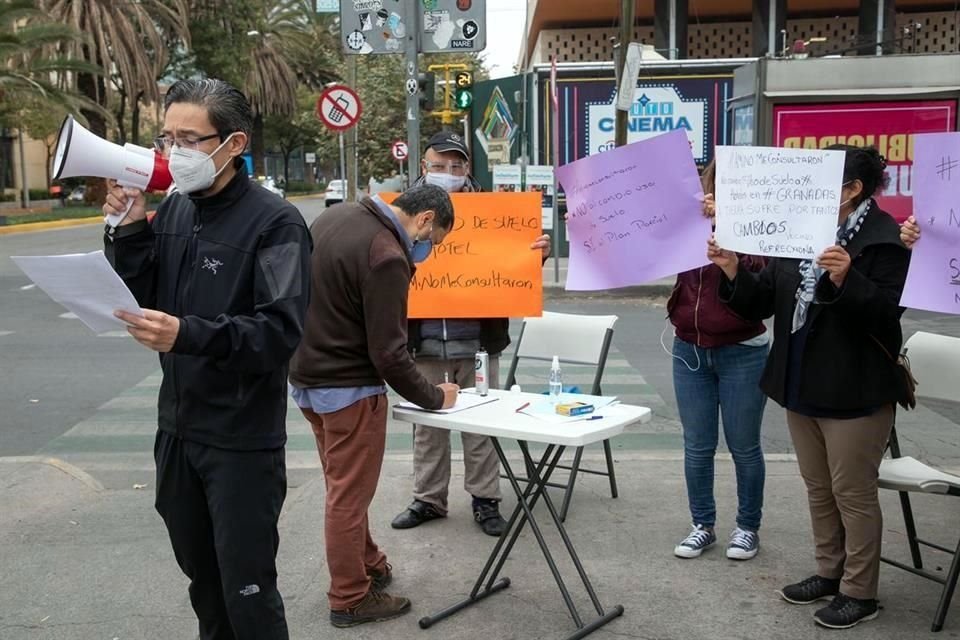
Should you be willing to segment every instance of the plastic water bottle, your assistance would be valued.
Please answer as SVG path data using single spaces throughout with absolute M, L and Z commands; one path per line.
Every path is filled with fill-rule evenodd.
M 551 403 L 555 405 L 559 403 L 562 392 L 562 373 L 559 362 L 558 356 L 554 356 L 552 363 L 549 380 L 549 395 Z

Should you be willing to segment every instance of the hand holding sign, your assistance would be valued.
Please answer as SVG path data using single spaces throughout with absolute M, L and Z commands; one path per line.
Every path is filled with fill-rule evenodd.
M 908 249 L 912 249 L 920 237 L 920 228 L 915 217 L 911 214 L 901 227 L 900 234 L 901 241 L 906 245 Z
M 702 240 L 710 235 L 710 222 L 704 218 L 702 190 L 685 131 L 676 131 L 579 160 L 559 168 L 557 174 L 567 196 L 568 210 L 567 219 L 570 241 L 570 260 L 567 290 L 600 290 L 639 284 L 705 265 Z
M 839 211 L 844 155 L 842 151 L 827 151 L 754 147 L 717 147 L 716 236 L 720 245 L 727 249 L 751 255 L 807 259 L 813 259 L 835 242 Z

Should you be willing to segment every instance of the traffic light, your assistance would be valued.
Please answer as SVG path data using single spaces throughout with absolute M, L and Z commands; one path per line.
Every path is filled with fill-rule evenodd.
M 469 71 L 460 71 L 456 73 L 455 79 L 456 89 L 468 89 L 472 87 L 472 73 Z
M 455 105 L 458 109 L 463 110 L 467 109 L 472 105 L 473 99 L 472 92 L 468 89 L 457 89 L 455 95 L 454 102 L 455 100 Z
M 472 72 L 468 71 L 458 71 L 455 76 L 455 87 L 454 100 L 456 108 L 463 110 L 467 109 L 471 106 L 473 101 L 472 90 Z
M 432 71 L 418 74 L 418 83 L 420 107 L 426 111 L 433 111 L 435 107 L 435 75 Z

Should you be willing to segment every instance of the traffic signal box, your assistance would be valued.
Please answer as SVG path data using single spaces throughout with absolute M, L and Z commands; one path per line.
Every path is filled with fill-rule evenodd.
M 442 64 L 428 66 L 428 73 L 420 75 L 429 78 L 420 84 L 421 92 L 420 100 L 422 108 L 426 111 L 432 111 L 435 116 L 440 117 L 443 124 L 449 125 L 454 123 L 456 118 L 463 115 L 465 111 L 469 109 L 473 101 L 472 87 L 473 83 L 473 75 L 466 64 Z M 434 93 L 435 74 L 438 70 L 444 72 L 444 96 L 443 109 L 435 112 Z

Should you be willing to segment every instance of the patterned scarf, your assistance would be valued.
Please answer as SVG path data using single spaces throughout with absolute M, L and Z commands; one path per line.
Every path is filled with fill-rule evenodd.
M 817 283 L 822 276 L 825 270 L 814 264 L 813 260 L 806 260 L 801 262 L 799 270 L 802 278 L 801 283 L 796 293 L 797 302 L 795 307 L 791 333 L 795 333 L 805 324 L 809 308 L 812 304 L 816 304 L 815 291 Z M 838 227 L 837 236 L 837 244 L 845 248 L 860 229 L 864 218 L 873 202 L 873 198 L 869 198 L 859 205 L 857 209 L 850 214 L 844 223 Z

